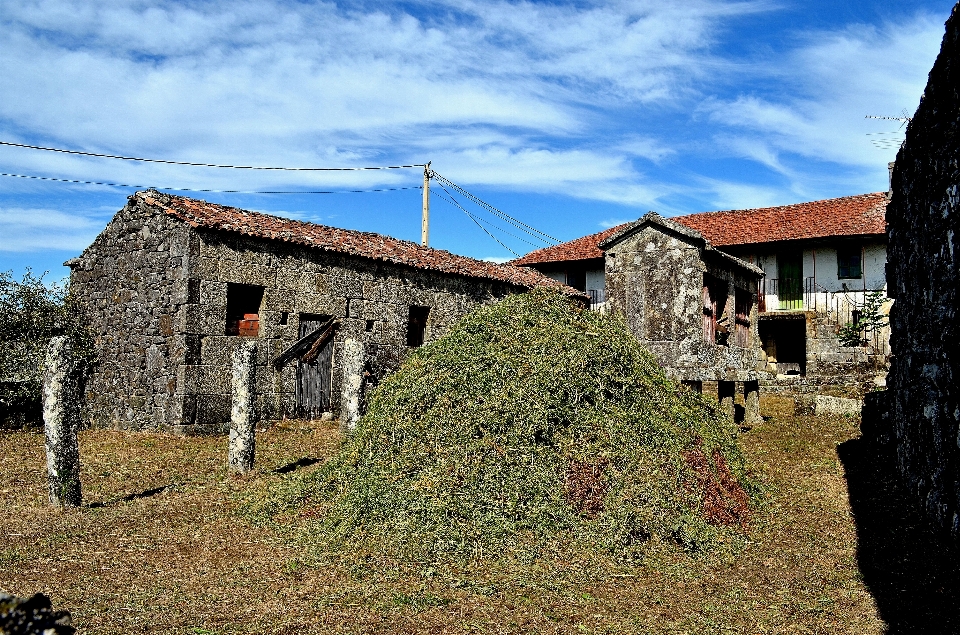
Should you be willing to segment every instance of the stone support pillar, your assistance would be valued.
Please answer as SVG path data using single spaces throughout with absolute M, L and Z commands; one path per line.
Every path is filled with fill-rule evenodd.
M 228 458 L 228 467 L 232 472 L 243 473 L 252 470 L 255 459 L 255 431 L 256 425 L 255 400 L 255 375 L 256 341 L 242 339 L 232 354 L 232 401 L 231 424 L 229 435 Z
M 80 398 L 72 343 L 69 337 L 59 336 L 51 339 L 46 354 L 46 367 L 43 384 L 43 411 L 50 504 L 59 508 L 80 506 L 82 499 L 79 472 L 79 460 L 78 437 Z
M 743 385 L 744 395 L 744 405 L 745 409 L 744 418 L 744 424 L 749 425 L 754 425 L 762 422 L 762 418 L 760 410 L 759 391 L 759 381 L 745 381 Z
M 731 381 L 718 381 L 718 399 L 722 413 L 733 422 L 735 415 L 735 382 Z
M 352 433 L 360 416 L 360 403 L 364 366 L 364 349 L 362 341 L 347 338 L 343 343 L 341 360 L 342 376 L 342 389 L 340 414 L 341 430 Z

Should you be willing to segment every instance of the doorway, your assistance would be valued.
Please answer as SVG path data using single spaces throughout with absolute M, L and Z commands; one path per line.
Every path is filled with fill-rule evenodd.
M 296 375 L 295 397 L 296 405 L 296 416 L 308 419 L 317 419 L 324 413 L 332 410 L 331 394 L 332 384 L 332 364 L 334 337 L 328 336 L 319 338 L 309 351 L 299 358 Z M 320 328 L 331 327 L 330 320 L 331 316 L 323 315 L 301 314 L 299 326 L 299 340 L 315 332 Z
M 783 252 L 777 255 L 779 310 L 799 310 L 803 309 L 802 280 L 802 252 L 797 250 Z

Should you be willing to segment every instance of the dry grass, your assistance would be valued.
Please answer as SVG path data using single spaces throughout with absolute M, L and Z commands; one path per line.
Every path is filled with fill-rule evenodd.
M 471 565 L 393 562 L 378 556 L 310 558 L 267 528 L 250 526 L 236 511 L 240 500 L 290 476 L 270 471 L 303 458 L 332 456 L 339 434 L 328 424 L 287 423 L 258 434 L 258 470 L 242 479 L 225 475 L 224 438 L 191 438 L 90 430 L 80 436 L 85 507 L 62 514 L 47 508 L 42 435 L 29 432 L 0 433 L 0 531 L 6 539 L 0 551 L 0 588 L 20 594 L 47 592 L 56 607 L 70 610 L 83 633 L 280 633 L 375 632 L 738 633 L 880 633 L 885 629 L 856 562 L 857 537 L 836 445 L 858 436 L 856 420 L 793 418 L 791 402 L 769 399 L 763 405 L 770 419 L 742 434 L 743 449 L 770 491 L 769 505 L 750 521 L 746 543 L 709 556 L 690 557 L 670 545 L 654 545 L 645 563 L 596 565 L 547 558 L 533 563 L 487 561 Z

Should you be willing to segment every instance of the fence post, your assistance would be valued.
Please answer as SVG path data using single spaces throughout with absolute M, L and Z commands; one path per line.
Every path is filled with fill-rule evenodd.
M 79 506 L 82 501 L 81 486 L 79 476 L 79 460 L 78 435 L 80 398 L 72 343 L 69 337 L 57 336 L 50 340 L 46 354 L 46 365 L 42 393 L 49 495 L 51 505 L 60 508 Z
M 341 360 L 342 368 L 342 383 L 340 417 L 341 429 L 346 432 L 353 432 L 360 415 L 360 401 L 364 367 L 364 348 L 362 342 L 352 339 L 344 339 Z
M 232 406 L 228 453 L 228 466 L 231 472 L 244 473 L 253 469 L 255 457 L 255 436 L 256 418 L 254 398 L 255 392 L 255 370 L 256 342 L 252 340 L 241 340 L 232 355 Z

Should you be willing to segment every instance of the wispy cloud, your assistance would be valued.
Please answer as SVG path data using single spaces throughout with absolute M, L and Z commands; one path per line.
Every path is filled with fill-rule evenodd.
M 78 251 L 89 245 L 102 228 L 105 221 L 98 215 L 91 216 L 67 213 L 52 209 L 0 208 L 0 236 L 4 236 L 0 243 L 0 251 L 13 252 L 26 252 L 44 250 Z

